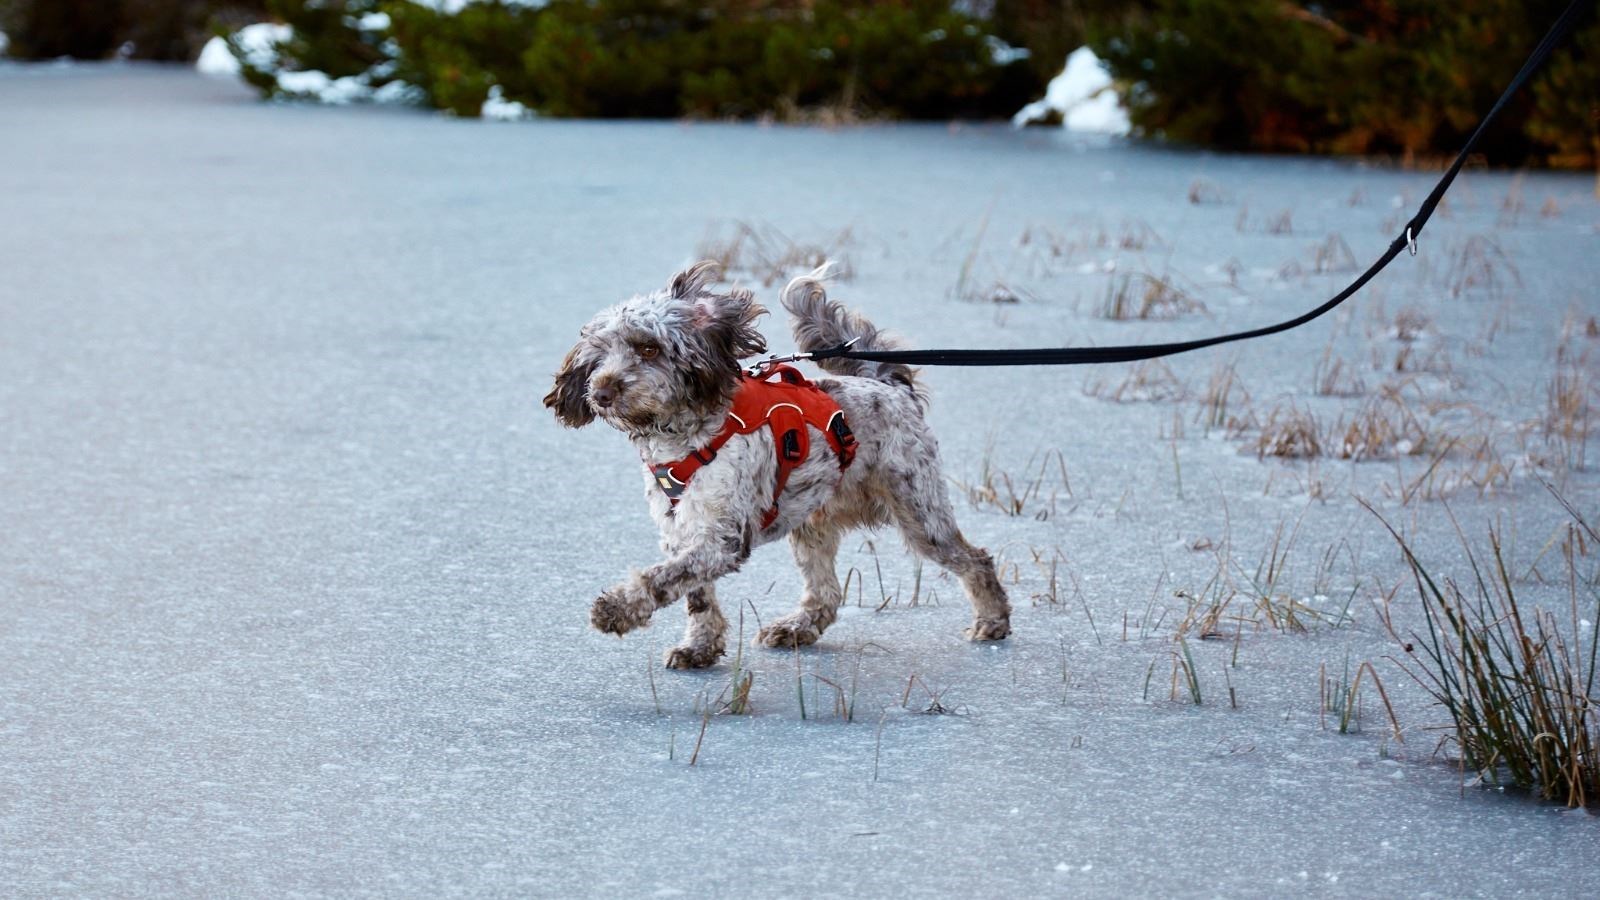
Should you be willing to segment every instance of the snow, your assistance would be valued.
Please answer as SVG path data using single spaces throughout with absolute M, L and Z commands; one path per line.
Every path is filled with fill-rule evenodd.
M 225 38 L 216 36 L 207 41 L 196 60 L 196 70 L 203 75 L 225 77 L 234 77 L 240 74 L 241 67 L 238 60 L 231 51 Z
M 391 16 L 385 12 L 372 12 L 362 15 L 357 21 L 357 27 L 365 31 L 386 31 L 392 26 Z
M 1062 117 L 1064 129 L 1075 132 L 1126 135 L 1130 130 L 1130 123 L 1108 73 L 1095 53 L 1086 46 L 1073 51 L 1068 57 L 1062 73 L 1050 81 L 1044 98 L 1027 105 L 1013 117 L 1013 124 L 1019 127 L 1037 121 L 1043 121 L 1053 113 Z
M 1121 403 L 1084 393 L 1094 378 L 1120 382 L 1132 367 L 924 370 L 962 532 L 1000 557 L 1016 608 L 1012 640 L 969 645 L 958 587 L 929 567 L 918 575 L 893 532 L 852 535 L 840 553 L 852 600 L 819 646 L 799 653 L 744 649 L 754 713 L 705 719 L 696 710 L 726 686 L 732 661 L 700 674 L 659 668 L 684 621 L 681 602 L 620 641 L 589 630 L 585 610 L 598 591 L 658 554 L 634 455 L 614 431 L 560 429 L 538 402 L 582 323 L 601 306 L 664 283 L 711 229 L 748 220 L 814 243 L 851 228 L 840 298 L 920 346 L 1011 347 L 1181 339 L 1281 320 L 1332 294 L 1345 275 L 1230 282 L 1225 270 L 1276 272 L 1337 231 L 1365 261 L 1391 240 L 1389 196 L 1423 197 L 1435 176 L 1318 159 L 1253 158 L 1077 140 L 1056 131 L 904 125 L 836 130 L 539 119 L 517 128 L 477 128 L 410 110 L 327 111 L 258 103 L 246 86 L 158 67 L 0 68 L 0 243 L 8 254 L 0 290 L 0 509 L 0 881 L 21 896 L 768 896 L 1262 896 L 1596 896 L 1593 818 L 1470 786 L 1432 753 L 1441 714 L 1384 657 L 1396 652 L 1373 607 L 1385 605 L 1402 631 L 1421 624 L 1394 545 L 1357 496 L 1406 529 L 1430 566 L 1468 583 L 1451 516 L 1477 540 L 1498 520 L 1513 570 L 1544 560 L 1517 598 L 1566 614 L 1559 507 L 1522 463 L 1508 485 L 1402 505 L 1396 485 L 1416 482 L 1431 460 L 1279 462 L 1194 421 L 1192 399 Z M 1326 348 L 1380 384 L 1400 347 L 1388 327 L 1402 309 L 1424 313 L 1450 367 L 1403 373 L 1425 395 L 1411 409 L 1504 424 L 1530 455 L 1564 319 L 1597 316 L 1594 175 L 1465 172 L 1421 243 L 1341 310 L 1296 332 L 1167 361 L 1192 394 L 1231 361 L 1259 416 L 1290 396 L 1330 424 L 1364 399 L 1313 396 L 1313 373 Z M 1278 592 L 1360 612 L 1355 625 L 1188 642 L 1206 699 L 1172 699 L 1175 624 L 1226 554 L 1248 576 L 1280 528 L 1298 533 Z M 786 612 L 800 588 L 787 548 L 766 546 L 718 589 L 735 629 Z M 1151 270 L 1183 278 L 1208 311 L 1168 321 L 1107 321 L 1094 313 L 1118 277 Z M 1320 717 L 1319 668 L 1335 671 L 1373 662 L 1406 729 L 1404 747 L 1390 739 L 1375 695 L 1365 694 L 1361 732 L 1345 736 Z M 1506 294 L 1441 289 L 1455 255 L 1477 235 L 1491 235 L 1521 274 Z M 986 467 L 1018 479 L 1059 448 L 1072 493 L 1051 473 L 1021 516 L 968 499 Z M 1600 472 L 1543 472 L 1580 510 L 1595 508 Z M 965 268 L 978 293 L 1003 281 L 1022 302 L 992 306 L 954 291 Z M 1235 224 L 1246 204 L 1255 218 L 1292 207 L 1292 236 Z M 1562 213 L 1508 220 L 1501 203 L 1511 190 Z M 837 720 L 825 678 L 855 694 L 855 721 Z M 1216 183 L 1226 202 L 1190 204 L 1195 179 Z M 781 315 L 762 320 L 776 353 L 790 349 Z M 777 290 L 747 273 L 742 279 L 770 306 Z
M 349 76 L 333 79 L 324 73 L 316 70 L 302 71 L 283 71 L 278 73 L 277 82 L 280 90 L 290 95 L 311 98 L 330 105 L 341 105 L 374 99 L 374 92 L 363 76 Z
M 505 99 L 500 84 L 492 85 L 487 96 L 482 105 L 480 114 L 484 119 L 502 121 L 512 121 L 530 117 L 533 113 L 523 104 L 519 102 Z
M 243 27 L 234 35 L 234 39 L 244 53 L 246 62 L 256 69 L 269 70 L 275 67 L 278 59 L 277 46 L 293 38 L 293 30 L 289 25 L 273 23 L 258 23 Z
M 293 29 L 286 25 L 264 23 L 247 26 L 233 36 L 252 67 L 265 71 L 274 71 L 278 89 L 287 99 L 308 100 L 333 105 L 367 102 L 408 105 L 421 102 L 420 89 L 401 81 L 388 81 L 394 67 L 392 63 L 380 62 L 364 73 L 335 79 L 319 70 L 283 70 L 279 68 L 277 45 L 293 37 Z M 242 66 L 222 37 L 214 37 L 204 45 L 195 69 L 203 75 L 238 78 Z M 390 21 L 386 13 L 368 13 L 353 23 L 366 30 L 381 30 L 389 27 Z M 495 111 L 502 118 L 515 117 L 510 105 L 497 106 Z M 377 87 L 372 87 L 375 81 L 383 82 Z

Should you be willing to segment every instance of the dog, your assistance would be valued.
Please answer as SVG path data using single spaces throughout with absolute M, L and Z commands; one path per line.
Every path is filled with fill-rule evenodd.
M 639 295 L 595 315 L 566 355 L 543 402 L 564 426 L 578 428 L 600 419 L 626 435 L 642 458 L 650 513 L 660 530 L 663 558 L 603 592 L 589 609 L 592 627 L 619 636 L 648 624 L 655 611 L 686 597 L 688 623 L 684 639 L 664 656 L 668 668 L 691 669 L 711 666 L 725 653 L 727 622 L 716 601 L 715 582 L 740 568 L 755 547 L 787 537 L 805 584 L 797 609 L 761 627 L 754 641 L 772 649 L 813 645 L 835 620 L 843 596 L 834 563 L 843 535 L 852 529 L 894 524 L 913 551 L 959 577 L 975 617 L 965 635 L 975 641 L 1003 640 L 1010 632 L 1010 605 L 990 554 L 966 541 L 955 522 L 935 439 L 924 419 L 928 398 L 917 371 L 907 366 L 833 358 L 817 363 L 830 376 L 815 379 L 816 402 L 840 412 L 824 425 L 819 417 L 782 433 L 775 425 L 727 435 L 737 394 L 750 379 L 740 362 L 767 350 L 755 323 L 767 311 L 739 286 L 717 291 L 718 264 L 702 261 L 675 275 L 666 289 Z M 900 342 L 828 297 L 826 265 L 789 283 L 781 295 L 798 348 L 808 352 L 852 342 L 858 350 L 898 350 Z M 682 485 L 669 464 L 692 459 L 697 471 Z M 811 448 L 798 463 L 793 458 L 796 444 Z M 720 436 L 727 439 L 720 449 L 706 450 Z

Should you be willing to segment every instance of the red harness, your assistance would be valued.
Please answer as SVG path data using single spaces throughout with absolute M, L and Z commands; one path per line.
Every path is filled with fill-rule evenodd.
M 793 469 L 805 461 L 809 451 L 809 426 L 822 430 L 842 469 L 852 464 L 857 444 L 841 410 L 831 397 L 790 366 L 776 364 L 760 376 L 743 375 L 727 419 L 721 431 L 708 445 L 677 461 L 649 466 L 649 470 L 674 509 L 695 472 L 713 460 L 722 446 L 736 434 L 751 434 L 763 428 L 772 429 L 778 466 L 772 506 L 765 514 L 761 526 L 765 530 L 778 516 L 778 500 Z

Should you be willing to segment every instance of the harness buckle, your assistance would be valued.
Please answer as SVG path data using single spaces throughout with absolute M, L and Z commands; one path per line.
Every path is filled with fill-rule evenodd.
M 687 485 L 679 480 L 673 475 L 670 464 L 665 464 L 652 467 L 651 472 L 660 488 L 670 501 L 675 505 L 681 496 Z

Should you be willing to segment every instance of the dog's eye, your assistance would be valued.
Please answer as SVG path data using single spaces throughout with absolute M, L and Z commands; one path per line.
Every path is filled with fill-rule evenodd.
M 660 347 L 653 344 L 642 344 L 637 346 L 636 350 L 640 358 L 646 360 L 651 360 L 656 358 L 660 353 Z

